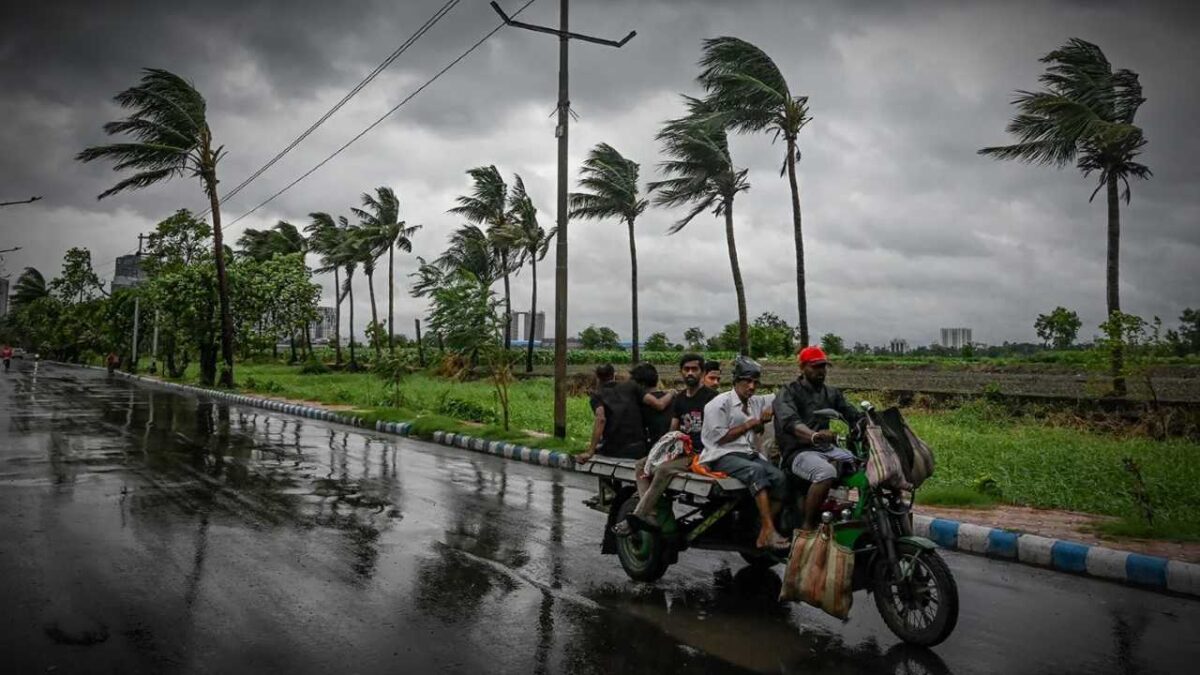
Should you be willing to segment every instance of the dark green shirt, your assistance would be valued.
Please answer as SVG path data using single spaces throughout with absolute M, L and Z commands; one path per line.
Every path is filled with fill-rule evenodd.
M 849 424 L 853 425 L 861 414 L 859 410 L 848 402 L 841 391 L 835 387 L 825 385 L 815 388 L 802 376 L 777 392 L 773 405 L 775 436 L 781 453 L 785 461 L 790 461 L 791 455 L 800 450 L 811 448 L 807 445 L 801 445 L 794 431 L 797 425 L 803 424 L 813 431 L 821 431 L 829 428 L 829 420 L 816 418 L 813 414 L 816 410 L 831 408 L 842 414 Z

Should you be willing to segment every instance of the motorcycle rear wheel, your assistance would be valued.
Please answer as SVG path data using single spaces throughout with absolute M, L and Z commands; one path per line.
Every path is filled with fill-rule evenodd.
M 881 557 L 874 571 L 874 592 L 876 607 L 890 630 L 906 643 L 927 647 L 940 644 L 954 631 L 959 613 L 959 601 L 956 583 L 950 569 L 937 553 L 901 543 L 897 548 L 905 578 L 897 580 L 893 578 L 893 571 Z
M 616 536 L 617 555 L 623 569 L 631 579 L 646 582 L 652 582 L 661 578 L 669 566 L 667 547 L 667 543 L 660 533 L 640 529 L 626 536 Z M 614 522 L 622 522 L 636 508 L 639 498 L 635 492 L 620 507 Z

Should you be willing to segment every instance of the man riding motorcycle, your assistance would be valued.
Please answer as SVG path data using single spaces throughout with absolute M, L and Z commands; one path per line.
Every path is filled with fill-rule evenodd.
M 827 408 L 837 410 L 852 426 L 862 413 L 847 401 L 839 389 L 825 384 L 828 362 L 826 354 L 819 346 L 803 347 L 796 356 L 802 373 L 797 379 L 780 390 L 775 398 L 773 406 L 775 431 L 784 470 L 810 483 L 804 502 L 804 529 L 809 530 L 816 528 L 821 505 L 825 502 L 843 464 L 853 461 L 853 454 L 844 449 L 833 446 L 837 436 L 829 429 L 829 419 L 814 417 L 814 411 Z

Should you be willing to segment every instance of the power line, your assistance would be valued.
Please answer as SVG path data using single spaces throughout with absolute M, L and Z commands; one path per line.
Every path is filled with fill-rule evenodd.
M 257 211 L 308 177 L 364 136 L 413 98 L 473 52 L 487 40 L 505 26 L 506 22 L 502 22 L 487 33 L 470 47 L 374 122 L 312 168 L 253 208 L 222 227 L 222 231 L 227 227 L 231 226 Z M 517 17 L 536 0 L 527 0 L 511 17 Z
M 315 122 L 268 161 L 239 184 L 219 199 L 219 203 L 223 203 L 235 196 L 252 182 L 269 169 L 305 139 L 346 104 L 352 98 L 365 87 L 454 8 L 462 0 L 448 0 L 410 36 L 386 58 Z M 206 209 L 199 215 L 200 219 L 210 213 L 212 209 Z

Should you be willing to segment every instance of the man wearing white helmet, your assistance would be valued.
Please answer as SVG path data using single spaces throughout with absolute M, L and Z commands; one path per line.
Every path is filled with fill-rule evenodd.
M 786 475 L 756 450 L 756 438 L 772 418 L 771 397 L 755 395 L 761 376 L 761 366 L 749 357 L 740 356 L 733 363 L 733 389 L 717 396 L 705 406 L 702 436 L 704 449 L 698 461 L 712 470 L 728 474 L 744 483 L 754 496 L 761 522 L 757 543 L 758 548 L 786 549 L 789 542 L 777 533 L 773 517 L 779 510 L 787 488 Z

